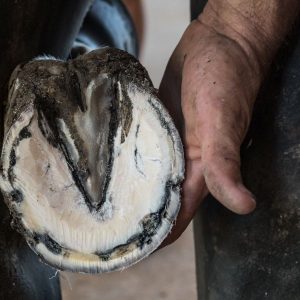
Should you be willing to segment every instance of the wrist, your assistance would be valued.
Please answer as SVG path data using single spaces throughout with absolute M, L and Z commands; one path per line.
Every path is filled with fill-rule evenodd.
M 209 0 L 203 13 L 198 17 L 198 21 L 220 34 L 225 36 L 230 39 L 234 40 L 242 49 L 245 53 L 255 73 L 262 78 L 267 71 L 270 64 L 276 52 L 285 36 L 294 22 L 298 14 L 300 6 L 297 0 L 286 0 L 285 6 L 281 4 L 281 0 L 259 1 L 227 0 Z

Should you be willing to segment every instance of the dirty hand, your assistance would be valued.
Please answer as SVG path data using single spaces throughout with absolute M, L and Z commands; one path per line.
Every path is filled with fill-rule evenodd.
M 185 150 L 186 170 L 185 180 L 182 189 L 182 206 L 176 223 L 172 232 L 163 244 L 164 245 L 176 240 L 189 224 L 202 200 L 209 192 L 226 207 L 237 214 L 247 214 L 254 210 L 256 202 L 254 197 L 251 193 L 243 184 L 240 172 L 240 148 L 250 123 L 253 106 L 264 75 L 279 44 L 279 38 L 269 40 L 264 34 L 260 34 L 260 27 L 255 26 L 248 20 L 240 16 L 235 9 L 221 10 L 225 13 L 221 17 L 218 8 L 221 0 L 209 2 L 203 14 L 188 27 L 172 56 L 169 62 L 159 89 L 160 97 L 172 115 L 181 134 Z M 264 33 L 273 29 L 265 28 Z M 271 43 L 272 50 L 268 49 Z

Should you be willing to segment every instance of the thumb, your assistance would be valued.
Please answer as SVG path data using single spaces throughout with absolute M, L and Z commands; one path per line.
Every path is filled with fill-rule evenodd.
M 232 211 L 239 214 L 246 214 L 251 212 L 255 209 L 256 203 L 255 199 L 251 192 L 245 187 L 242 181 L 240 170 L 240 147 L 235 145 L 232 147 L 224 147 L 222 143 L 221 144 L 211 145 L 210 149 L 215 149 L 212 151 L 207 151 L 203 156 L 203 160 L 205 163 L 203 169 L 203 173 L 206 185 L 211 194 L 226 207 Z

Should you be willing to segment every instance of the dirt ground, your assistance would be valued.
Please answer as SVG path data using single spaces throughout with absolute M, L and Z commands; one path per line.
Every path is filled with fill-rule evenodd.
M 63 290 L 63 299 L 66 300 L 118 300 L 157 300 L 161 299 L 168 300 L 196 300 L 196 293 L 194 251 L 192 230 L 191 226 L 177 242 L 170 246 L 157 252 L 141 262 L 125 271 L 97 276 L 75 274 L 64 272 L 60 273 Z M 189 0 L 144 0 L 146 21 L 146 30 L 145 41 L 141 58 L 142 63 L 146 66 L 156 87 L 158 86 L 168 59 L 172 51 L 179 40 L 182 33 L 188 24 L 189 16 Z

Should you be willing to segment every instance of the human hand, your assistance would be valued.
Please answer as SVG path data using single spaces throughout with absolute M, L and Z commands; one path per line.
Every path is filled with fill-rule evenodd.
M 186 176 L 182 189 L 182 206 L 172 232 L 163 244 L 163 246 L 177 239 L 189 224 L 203 199 L 209 192 L 226 207 L 237 214 L 247 214 L 254 210 L 256 204 L 254 196 L 243 184 L 240 172 L 240 147 L 246 134 L 250 122 L 253 107 L 261 82 L 278 44 L 278 40 L 274 39 L 273 52 L 269 50 L 268 40 L 262 35 L 256 34 L 253 30 L 253 36 L 242 27 L 240 22 L 237 29 L 226 24 L 213 23 L 215 11 L 209 7 L 210 12 L 201 16 L 188 27 L 170 60 L 161 83 L 159 91 L 160 97 L 170 112 L 181 134 L 184 143 L 186 164 Z

